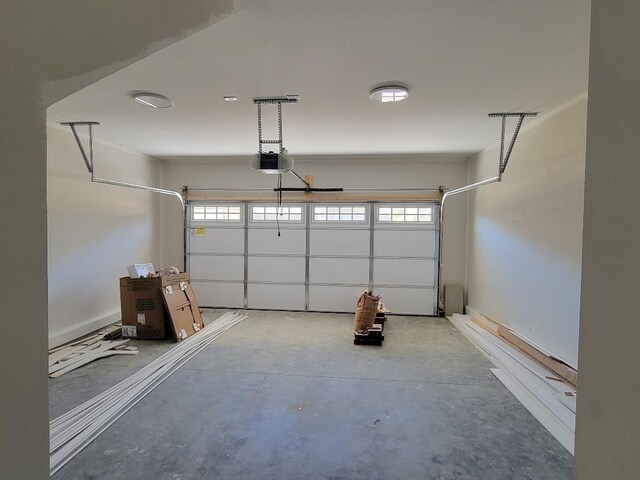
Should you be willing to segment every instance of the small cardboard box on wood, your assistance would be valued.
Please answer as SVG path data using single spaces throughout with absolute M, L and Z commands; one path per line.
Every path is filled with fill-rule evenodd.
M 120 278 L 120 289 L 122 324 L 123 337 L 142 339 L 164 339 L 173 335 L 170 319 L 165 307 L 162 295 L 162 288 L 171 285 L 179 284 L 181 282 L 188 282 L 189 277 L 187 272 L 174 275 L 168 275 L 160 277 L 134 279 L 127 277 Z

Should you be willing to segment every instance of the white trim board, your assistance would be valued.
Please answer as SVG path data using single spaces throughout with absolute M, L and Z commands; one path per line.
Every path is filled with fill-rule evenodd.
M 120 308 L 106 316 L 92 319 L 63 329 L 56 332 L 49 332 L 48 344 L 48 348 L 51 349 L 91 333 L 99 329 L 114 323 L 120 320 Z
M 512 329 L 507 323 L 499 322 L 504 325 L 516 336 L 552 359 L 556 359 L 572 368 L 572 369 L 577 370 L 576 366 L 567 361 L 560 356 L 555 354 L 544 347 L 535 342 L 526 336 Z M 478 316 L 482 317 L 487 318 L 486 316 L 476 309 L 469 305 L 465 305 L 465 311 L 467 315 L 474 316 Z
M 489 369 L 500 381 L 529 412 L 548 430 L 571 455 L 574 455 L 574 446 L 575 438 L 573 432 L 560 422 L 556 421 L 553 416 L 545 406 L 534 397 L 529 394 L 518 382 L 513 380 L 510 376 L 501 369 L 497 368 Z
M 449 319 L 453 326 L 486 356 L 497 368 L 491 370 L 494 374 L 536 419 L 573 455 L 575 433 L 575 406 L 563 399 L 564 392 L 576 393 L 575 388 L 566 383 L 557 383 L 551 379 L 551 375 L 547 375 L 545 369 L 523 354 L 514 349 L 474 323 L 468 315 L 453 314 Z

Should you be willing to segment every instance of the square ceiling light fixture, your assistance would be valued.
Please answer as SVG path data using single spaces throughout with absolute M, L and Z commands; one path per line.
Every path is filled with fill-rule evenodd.
M 370 93 L 370 99 L 375 102 L 380 103 L 390 103 L 399 102 L 406 99 L 408 96 L 408 89 L 405 87 L 397 85 L 386 85 L 373 89 Z

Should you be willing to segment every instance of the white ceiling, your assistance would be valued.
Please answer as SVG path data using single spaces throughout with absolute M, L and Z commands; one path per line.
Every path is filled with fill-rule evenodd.
M 144 59 L 49 107 L 50 121 L 99 121 L 95 136 L 127 149 L 161 157 L 253 154 L 257 151 L 257 112 L 252 97 L 301 94 L 300 104 L 283 106 L 284 142 L 291 154 L 444 153 L 472 154 L 494 144 L 499 140 L 499 120 L 487 118 L 489 111 L 548 111 L 587 91 L 590 0 L 426 0 L 404 1 L 372 0 L 259 0 L 237 2 L 237 12 L 213 26 Z M 368 99 L 369 90 L 385 82 L 402 82 L 411 90 L 408 100 L 397 104 L 375 104 Z M 164 110 L 145 108 L 132 101 L 131 91 L 157 92 L 173 99 L 174 107 Z M 223 95 L 238 95 L 239 102 L 224 103 Z M 266 116 L 268 130 L 276 123 Z

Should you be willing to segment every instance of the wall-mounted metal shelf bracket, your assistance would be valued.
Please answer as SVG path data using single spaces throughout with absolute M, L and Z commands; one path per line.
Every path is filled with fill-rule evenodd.
M 521 127 L 525 117 L 534 117 L 538 115 L 538 112 L 519 112 L 517 113 L 491 113 L 487 115 L 490 117 L 501 117 L 502 121 L 501 126 L 501 139 L 499 165 L 499 176 L 501 177 L 505 170 Z M 504 149 L 505 145 L 506 126 L 507 118 L 514 117 L 518 119 L 515 129 L 507 150 L 505 155 Z
M 63 122 L 61 125 L 69 126 L 73 134 L 90 176 L 91 182 L 142 190 L 154 193 L 177 197 L 180 201 L 184 209 L 185 206 L 185 198 L 183 194 L 179 192 L 155 187 L 112 180 L 96 177 L 94 173 L 93 144 L 93 125 L 99 125 L 99 122 Z M 87 126 L 89 136 L 88 155 L 82 143 L 77 130 L 77 126 Z
M 87 168 L 90 173 L 93 173 L 93 140 L 92 127 L 95 125 L 99 125 L 99 122 L 64 122 L 66 123 L 59 123 L 64 126 L 65 125 L 70 127 L 78 146 Z M 89 157 L 87 154 L 83 146 L 76 128 L 78 126 L 88 126 L 89 140 Z

